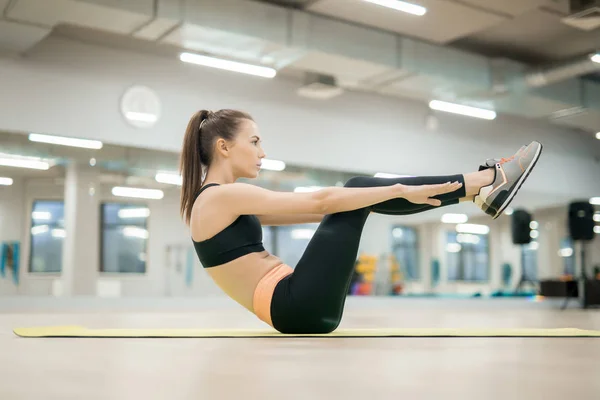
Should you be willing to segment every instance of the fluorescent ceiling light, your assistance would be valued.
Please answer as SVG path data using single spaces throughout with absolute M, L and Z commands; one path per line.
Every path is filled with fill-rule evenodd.
M 276 74 L 276 70 L 268 67 L 258 66 L 237 62 L 220 59 L 191 53 L 180 53 L 180 60 L 184 62 L 220 69 L 268 78 L 273 78 Z
M 322 187 L 318 186 L 312 186 L 308 187 L 296 187 L 294 190 L 294 192 L 299 193 L 303 193 L 314 192 L 323 189 Z
M 277 160 L 263 159 L 261 162 L 261 169 L 271 170 L 276 171 L 280 171 L 284 170 L 286 166 L 285 162 Z
M 419 16 L 421 16 L 425 14 L 427 10 L 425 7 L 420 6 L 406 2 L 397 0 L 363 0 L 365 1 L 374 4 L 400 11 L 408 13 Z
M 128 120 L 142 122 L 150 123 L 154 123 L 158 120 L 158 116 L 154 114 L 149 113 L 137 112 L 126 112 L 125 116 Z
M 446 223 L 453 224 L 457 224 L 466 223 L 468 220 L 468 216 L 464 214 L 458 214 L 446 213 L 448 214 L 444 214 L 441 218 L 441 222 Z
M 145 218 L 149 217 L 151 211 L 147 208 L 131 208 L 129 209 L 120 209 L 118 212 L 118 217 L 122 219 L 137 218 Z
M 49 231 L 49 226 L 47 225 L 39 225 L 41 226 L 36 226 L 31 228 L 31 234 L 33 235 L 37 235 L 41 234 L 46 233 Z
M 161 199 L 164 197 L 164 193 L 160 190 L 152 189 L 147 189 L 124 187 L 113 187 L 112 192 L 113 196 L 127 197 L 147 199 Z
M 593 220 L 596 222 L 600 222 L 600 213 L 595 213 L 593 217 Z
M 573 254 L 573 249 L 571 248 L 563 248 L 559 250 L 559 256 L 564 257 L 571 257 Z
M 74 147 L 92 149 L 101 149 L 103 146 L 102 142 L 95 140 L 91 140 L 74 138 L 31 133 L 29 136 L 29 141 L 60 145 Z
M 594 231 L 596 234 L 600 234 L 600 225 L 596 225 L 598 226 L 594 226 Z
M 461 244 L 457 243 L 448 243 L 446 246 L 446 251 L 450 253 L 456 253 L 460 252 L 462 248 Z
M 13 184 L 13 180 L 12 178 L 4 177 L 0 177 L 0 185 L 9 186 Z
M 387 173 L 383 172 L 379 172 L 375 174 L 374 177 L 381 178 L 399 178 L 408 177 L 412 177 L 414 176 L 406 175 L 402 175 Z
M 600 197 L 592 197 L 594 198 L 590 198 L 589 203 L 593 205 L 600 205 Z
M 58 229 L 52 229 L 51 232 L 52 237 L 57 238 L 66 238 L 66 230 L 57 228 Z
M 460 233 L 482 234 L 488 234 L 490 229 L 489 227 L 485 225 L 469 224 L 458 224 L 456 227 L 456 231 Z
M 461 234 L 457 234 L 457 238 L 456 239 L 458 243 L 465 243 L 478 244 L 480 241 L 480 237 L 477 235 L 469 234 L 465 234 L 459 233 Z
M 591 55 L 591 60 L 596 63 L 600 63 L 600 53 L 598 53 L 596 54 L 592 56 Z
M 49 220 L 53 217 L 52 216 L 50 212 L 40 211 L 35 211 L 37 212 L 32 212 L 32 219 L 37 220 Z
M 148 230 L 139 227 L 131 226 L 125 226 L 122 231 L 124 236 L 129 237 L 145 239 L 148 239 L 149 235 L 149 234 Z
M 155 176 L 155 180 L 160 183 L 170 184 L 174 185 L 178 185 L 181 186 L 182 184 L 182 176 L 174 173 L 157 173 Z
M 48 162 L 42 161 L 39 159 L 28 158 L 6 157 L 0 157 L 0 166 L 14 167 L 35 169 L 42 170 L 47 170 L 51 167 Z
M 434 110 L 442 111 L 457 114 L 478 118 L 489 120 L 492 120 L 496 118 L 496 112 L 488 110 L 472 107 L 451 103 L 441 101 L 437 100 L 434 100 L 429 103 L 429 107 Z

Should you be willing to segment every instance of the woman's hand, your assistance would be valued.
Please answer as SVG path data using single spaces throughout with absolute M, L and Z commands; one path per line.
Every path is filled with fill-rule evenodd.
M 424 185 L 406 185 L 398 184 L 401 193 L 399 197 L 404 198 L 413 203 L 418 204 L 428 204 L 434 206 L 441 206 L 441 201 L 437 199 L 433 199 L 432 197 L 443 194 L 455 191 L 461 187 L 463 183 L 457 182 L 449 182 L 444 184 Z

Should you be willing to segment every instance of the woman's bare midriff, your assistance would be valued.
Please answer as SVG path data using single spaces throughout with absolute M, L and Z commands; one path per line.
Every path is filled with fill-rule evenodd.
M 224 264 L 204 269 L 214 281 L 228 296 L 249 310 L 253 313 L 253 301 L 254 293 L 261 279 L 270 271 L 282 263 L 281 259 L 271 254 L 267 250 L 248 254 Z M 208 190 L 196 200 L 192 213 L 192 222 L 190 226 L 193 240 L 200 241 L 205 240 L 215 235 L 233 222 L 239 216 L 229 215 L 223 210 L 219 210 L 217 205 L 208 206 L 212 193 Z
M 207 272 L 219 287 L 234 300 L 253 313 L 253 300 L 255 289 L 262 278 L 270 271 L 282 263 L 280 259 L 266 251 L 251 253 L 229 262 L 215 267 L 205 268 Z

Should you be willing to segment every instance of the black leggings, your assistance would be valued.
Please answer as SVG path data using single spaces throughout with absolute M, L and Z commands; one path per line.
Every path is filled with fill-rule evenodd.
M 334 331 L 340 323 L 348 290 L 358 253 L 359 244 L 363 228 L 370 212 L 392 215 L 404 215 L 422 212 L 439 206 L 412 203 L 402 198 L 396 198 L 364 208 L 327 215 L 323 219 L 294 270 L 292 274 L 281 280 L 275 288 L 270 309 L 274 328 L 283 333 L 328 333 Z M 443 176 L 396 178 L 353 177 L 346 182 L 345 187 L 369 187 L 386 186 L 398 183 L 409 185 L 437 184 L 458 181 L 463 185 L 457 191 L 433 197 L 442 201 L 442 206 L 457 204 L 460 198 L 467 196 L 463 174 Z

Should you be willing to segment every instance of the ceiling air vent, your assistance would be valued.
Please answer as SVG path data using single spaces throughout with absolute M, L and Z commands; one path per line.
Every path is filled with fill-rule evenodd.
M 600 0 L 570 0 L 569 5 L 570 15 L 562 19 L 562 22 L 572 27 L 586 31 L 591 31 L 600 27 Z
M 305 78 L 304 85 L 298 89 L 297 93 L 301 96 L 313 99 L 329 99 L 337 96 L 343 93 L 345 91 L 336 85 L 335 77 L 331 76 L 313 73 L 307 73 Z

